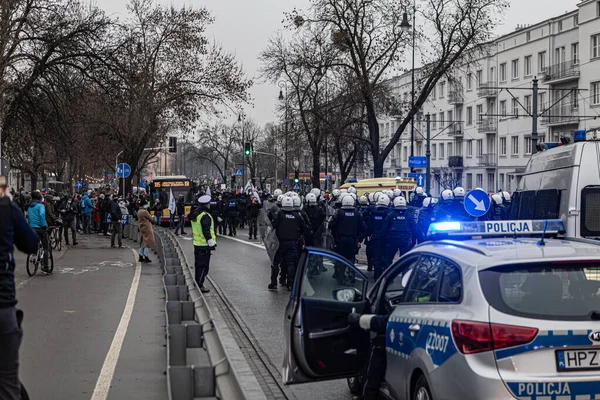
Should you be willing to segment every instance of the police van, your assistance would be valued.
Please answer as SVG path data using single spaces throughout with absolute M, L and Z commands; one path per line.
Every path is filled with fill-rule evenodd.
M 301 254 L 291 297 L 284 316 L 286 349 L 282 374 L 284 383 L 291 384 L 347 378 L 352 394 L 359 394 L 368 374 L 371 338 L 370 333 L 348 322 L 350 312 L 388 316 L 384 339 L 387 366 L 380 394 L 389 399 L 424 400 L 504 399 L 559 400 L 600 399 L 600 246 L 597 241 L 564 237 L 565 227 L 562 219 L 505 221 L 437 222 L 430 225 L 428 235 L 431 240 L 417 246 L 389 267 L 371 288 L 366 276 L 337 253 L 309 247 Z M 320 262 L 331 271 L 342 264 L 357 275 L 355 284 L 339 285 L 329 272 L 316 275 L 308 274 L 309 266 Z
M 522 176 L 518 189 L 513 195 L 510 219 L 527 219 L 560 218 L 566 223 L 567 236 L 600 239 L 600 141 L 586 141 L 586 131 L 575 131 L 574 144 L 564 140 L 560 143 L 548 143 L 540 146 L 542 150 L 531 157 Z

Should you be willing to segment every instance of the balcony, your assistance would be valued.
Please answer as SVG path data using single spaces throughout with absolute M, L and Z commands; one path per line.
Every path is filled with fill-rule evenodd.
M 451 136 L 456 137 L 460 137 L 464 136 L 463 124 L 460 122 L 453 122 L 448 128 L 448 135 Z
M 570 105 L 562 105 L 558 104 L 544 111 L 542 115 L 541 124 L 544 125 L 555 126 L 564 125 L 575 124 L 579 122 L 579 112 L 578 108 L 574 108 Z
M 477 121 L 477 129 L 478 133 L 491 134 L 496 134 L 497 130 L 497 122 L 495 118 L 489 117 L 483 117 L 483 118 Z
M 459 105 L 464 103 L 464 93 L 462 87 L 452 87 L 449 92 L 448 95 L 448 104 L 453 105 Z
M 491 82 L 484 82 L 479 84 L 477 91 L 478 96 L 481 97 L 489 98 L 496 97 L 498 93 L 497 84 L 497 82 L 493 81 L 489 81 Z
M 463 156 L 449 156 L 448 159 L 448 166 L 451 168 L 463 168 L 464 165 L 463 160 Z
M 558 81 L 567 81 L 571 80 L 578 79 L 580 75 L 579 60 L 572 60 L 550 66 L 543 69 L 543 75 L 542 82 L 546 83 Z
M 486 154 L 482 154 L 477 156 L 477 160 L 478 166 L 488 167 L 492 168 L 497 166 L 497 158 L 496 153 L 490 153 Z

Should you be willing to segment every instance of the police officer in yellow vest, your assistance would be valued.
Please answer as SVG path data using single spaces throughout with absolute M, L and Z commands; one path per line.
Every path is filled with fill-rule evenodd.
M 211 253 L 216 247 L 216 237 L 213 218 L 209 212 L 211 197 L 207 195 L 198 198 L 199 206 L 194 208 L 189 217 L 191 222 L 193 237 L 195 264 L 195 279 L 200 289 L 204 294 L 210 291 L 204 287 L 205 278 L 209 271 Z

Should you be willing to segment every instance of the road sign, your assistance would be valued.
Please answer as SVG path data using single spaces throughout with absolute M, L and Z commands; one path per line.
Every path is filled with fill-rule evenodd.
M 417 183 L 417 186 L 421 187 L 425 185 L 426 178 L 426 174 L 420 173 L 409 173 L 408 176 L 410 178 L 414 178 Z
M 139 188 L 146 188 L 147 186 L 146 181 L 143 179 L 141 179 L 139 184 Z
M 476 189 L 467 193 L 464 200 L 464 208 L 468 214 L 474 217 L 480 217 L 486 214 L 490 208 L 491 204 L 490 198 L 488 194 L 484 191 L 480 189 Z
M 82 188 L 83 184 L 82 186 L 82 182 L 78 181 L 76 182 L 75 182 L 74 186 L 77 190 L 78 189 Z
M 108 179 L 112 179 L 113 178 L 113 174 L 111 173 L 105 173 L 105 177 Z
M 293 184 L 292 189 L 296 191 L 300 191 L 300 186 L 299 182 L 297 182 Z
M 425 156 L 409 156 L 409 168 L 426 168 L 427 166 L 427 157 Z
M 241 168 L 237 168 L 235 171 L 235 176 L 243 176 L 243 169 Z
M 130 176 L 131 172 L 131 167 L 126 163 L 122 163 L 118 165 L 116 172 L 118 177 L 121 178 L 126 178 Z

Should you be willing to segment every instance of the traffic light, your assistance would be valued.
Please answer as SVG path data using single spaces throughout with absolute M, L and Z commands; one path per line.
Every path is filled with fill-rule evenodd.
M 174 153 L 178 152 L 177 151 L 177 137 L 169 137 L 169 152 Z
M 295 170 L 294 177 L 294 182 L 297 183 L 299 182 L 299 174 L 298 170 Z
M 244 147 L 244 153 L 246 156 L 250 156 L 251 154 L 251 143 L 249 142 L 245 142 Z

